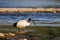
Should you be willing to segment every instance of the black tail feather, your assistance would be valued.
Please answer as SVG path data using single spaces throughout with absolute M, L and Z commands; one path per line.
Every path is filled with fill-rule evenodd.
M 16 27 L 17 23 L 17 22 L 12 25 L 15 27 Z

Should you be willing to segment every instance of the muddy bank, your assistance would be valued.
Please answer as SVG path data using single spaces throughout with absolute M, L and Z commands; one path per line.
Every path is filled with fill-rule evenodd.
M 4 12 L 2 13 L 9 12 L 52 12 L 53 13 L 60 12 L 60 8 L 0 8 L 0 12 Z

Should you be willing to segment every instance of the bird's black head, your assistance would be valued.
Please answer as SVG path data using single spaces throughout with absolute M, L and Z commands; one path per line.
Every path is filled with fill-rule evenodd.
M 30 17 L 28 20 L 28 22 L 32 21 L 35 25 L 37 24 L 33 21 L 35 20 L 32 20 Z
M 17 22 L 12 25 L 15 27 L 16 27 L 17 23 Z
M 29 18 L 28 21 L 29 22 L 33 19 Z

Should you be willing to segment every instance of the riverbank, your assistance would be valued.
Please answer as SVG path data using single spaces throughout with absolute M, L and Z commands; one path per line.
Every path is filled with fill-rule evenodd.
M 22 13 L 27 12 L 52 12 L 53 13 L 60 12 L 60 8 L 0 8 L 0 12 L 4 12 L 2 13 L 9 12 L 24 12 Z
M 60 27 L 56 26 L 57 27 L 51 26 L 28 26 L 30 27 L 26 27 L 25 29 L 30 32 L 32 32 L 32 34 L 45 34 L 43 35 L 47 34 L 48 31 L 51 30 L 55 32 L 56 33 L 60 33 L 59 28 L 60 30 Z M 1 27 L 0 25 L 0 30 L 1 28 L 0 32 L 5 32 L 3 33 L 7 32 L 7 33 L 11 32 L 15 33 L 17 30 L 18 29 L 10 25 L 2 25 Z
M 0 33 L 6 34 L 7 32 L 8 36 L 9 36 L 8 40 L 11 39 L 12 40 L 12 39 L 17 39 L 17 38 L 20 39 L 20 36 L 21 38 L 24 39 L 24 38 L 31 39 L 31 40 L 34 39 L 34 40 L 41 39 L 41 40 L 49 40 L 49 39 L 54 39 L 54 40 L 60 39 L 59 37 L 60 37 L 60 27 L 52 27 L 52 26 L 30 26 L 25 28 L 26 30 L 34 30 L 34 31 L 28 31 L 29 33 L 26 33 L 21 35 L 15 31 L 12 30 L 18 30 L 15 28 L 11 26 L 3 25 L 3 26 L 0 26 L 0 29 L 3 29 L 3 30 L 0 30 Z M 11 36 L 13 33 L 15 36 L 14 36 L 13 37 Z M 8 29 L 8 30 L 5 30 L 5 29 Z M 37 39 L 35 39 L 36 37 Z M 11 38 L 13 38 L 11 39 Z M 10 35 L 10 36 L 9 35 Z M 7 37 L 7 36 L 6 37 Z M 31 38 L 32 38 L 32 39 Z

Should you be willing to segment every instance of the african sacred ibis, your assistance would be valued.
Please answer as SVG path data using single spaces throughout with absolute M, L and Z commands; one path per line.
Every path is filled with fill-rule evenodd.
M 30 25 L 30 21 L 31 21 L 36 25 L 34 21 L 34 19 L 33 21 L 30 17 L 28 20 L 21 20 L 13 24 L 13 26 L 18 28 L 19 30 L 18 31 L 22 30 L 23 28 L 23 31 L 25 27 Z

